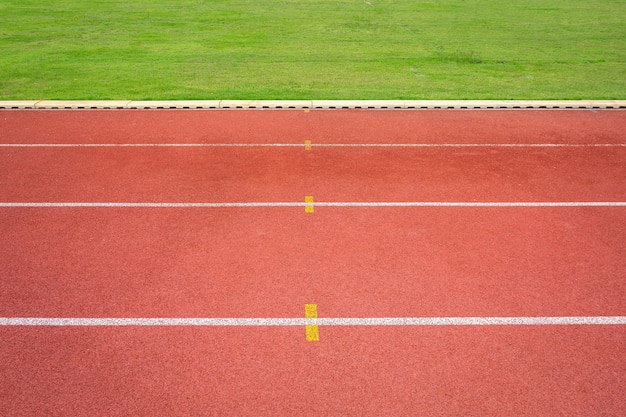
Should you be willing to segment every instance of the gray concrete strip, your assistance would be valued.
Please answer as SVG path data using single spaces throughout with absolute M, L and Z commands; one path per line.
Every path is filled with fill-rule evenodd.
M 135 109 L 220 109 L 220 100 L 180 100 L 178 101 L 131 101 L 128 103 L 126 108 Z
M 331 109 L 350 108 L 393 109 L 393 108 L 400 109 L 405 108 L 405 101 L 401 100 L 312 100 L 312 108 Z
M 304 109 L 311 108 L 311 100 L 220 100 L 220 108 L 225 109 L 262 109 L 266 108 L 271 109 Z
M 36 103 L 35 108 L 40 109 L 123 109 L 128 107 L 129 100 L 41 100 Z
M 531 109 L 574 109 L 579 108 L 583 109 L 598 108 L 626 108 L 626 100 L 406 100 L 403 108 L 412 109 L 428 108 L 433 109 L 445 108 L 458 109 L 522 109 L 526 108 Z
M 626 109 L 626 100 L 183 100 L 147 101 L 113 100 L 17 100 L 13 101 L 0 101 L 0 109 L 345 109 L 522 109 Z
M 0 109 L 34 109 L 37 102 L 37 100 L 18 100 L 14 101 L 0 101 Z

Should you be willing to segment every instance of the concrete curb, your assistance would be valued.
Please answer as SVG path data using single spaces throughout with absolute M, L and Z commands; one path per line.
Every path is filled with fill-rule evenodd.
M 14 101 L 0 101 L 0 109 L 626 109 L 626 100 L 194 100 L 172 101 L 91 100 L 18 100 Z

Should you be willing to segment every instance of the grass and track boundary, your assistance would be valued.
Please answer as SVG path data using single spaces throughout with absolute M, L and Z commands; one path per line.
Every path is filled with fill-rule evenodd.
M 15 101 L 0 101 L 0 109 L 136 109 L 626 109 L 626 100 L 199 100 L 149 101 L 115 100 L 17 100 Z

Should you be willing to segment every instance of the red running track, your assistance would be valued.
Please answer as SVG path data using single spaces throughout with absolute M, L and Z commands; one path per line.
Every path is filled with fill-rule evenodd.
M 176 317 L 281 318 L 304 317 L 304 304 L 317 303 L 320 317 L 497 317 L 626 316 L 626 206 L 581 207 L 317 207 L 309 214 L 302 207 L 143 208 L 139 207 L 4 207 L 0 208 L 1 252 L 0 317 Z M 88 111 L 0 111 L 0 203 L 65 202 L 300 202 L 309 195 L 319 202 L 626 202 L 626 111 L 377 110 L 299 111 L 92 110 Z M 307 342 L 303 327 L 126 327 L 0 326 L 0 415 L 153 416 L 449 415 L 548 416 L 624 415 L 626 411 L 626 327 L 622 325 L 541 325 L 537 326 L 320 326 L 320 341 Z M 3 146 L 12 144 L 221 144 L 294 144 L 290 147 L 98 147 Z M 318 147 L 322 144 L 427 144 L 560 145 L 548 146 Z M 312 150 L 305 150 L 304 140 L 312 141 Z

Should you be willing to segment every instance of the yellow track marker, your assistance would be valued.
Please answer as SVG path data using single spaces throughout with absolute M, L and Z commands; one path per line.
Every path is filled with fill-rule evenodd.
M 310 109 L 305 109 L 304 111 L 305 113 L 309 113 L 310 111 Z
M 317 325 L 306 325 L 306 337 L 307 341 L 319 341 L 319 330 Z M 305 318 L 318 318 L 317 311 L 317 304 L 305 304 Z
M 305 140 L 305 150 L 309 151 L 310 149 L 311 151 L 311 140 Z
M 305 203 L 307 203 L 305 206 L 305 212 L 308 213 L 312 213 L 314 212 L 314 208 L 313 204 L 314 200 L 313 201 L 313 196 L 305 196 Z

